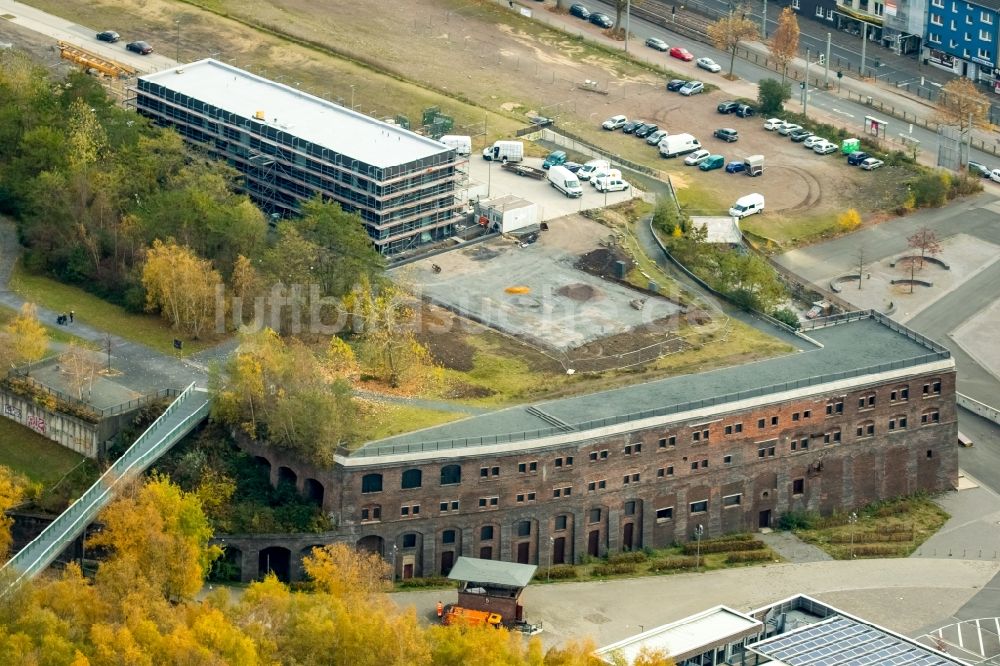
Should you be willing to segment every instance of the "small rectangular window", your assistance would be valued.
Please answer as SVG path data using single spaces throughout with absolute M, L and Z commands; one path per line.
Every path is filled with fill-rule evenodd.
M 799 421 L 800 416 L 800 412 L 794 412 L 792 415 L 792 421 L 795 422 Z
M 499 497 L 491 497 L 490 500 L 490 506 L 498 506 Z
M 572 493 L 572 487 L 565 487 L 564 489 L 563 487 L 563 492 L 564 496 L 570 496 Z
M 793 480 L 793 487 L 792 491 L 793 495 L 800 495 L 804 493 L 804 479 L 801 478 Z
M 413 505 L 412 508 L 412 514 L 417 516 L 420 512 L 420 506 L 418 505 Z
M 588 518 L 588 522 L 592 524 L 600 522 L 601 518 L 601 509 L 591 509 Z
M 657 471 L 657 477 L 662 479 L 665 475 L 665 468 L 659 468 Z
M 529 472 L 533 472 L 537 471 L 537 461 L 533 461 L 529 463 Z
M 563 459 L 561 458 L 556 458 L 554 462 L 554 466 L 557 468 L 561 468 L 563 463 Z
M 731 435 L 733 432 L 733 426 L 731 425 L 726 425 L 724 429 L 724 434 L 727 435 Z
M 492 476 L 496 477 L 500 475 L 500 468 L 499 466 L 495 466 L 491 468 L 491 472 Z
M 536 493 L 534 492 L 529 492 L 527 496 L 527 500 L 530 502 L 535 501 L 536 497 Z
M 736 433 L 741 433 L 743 429 L 742 428 L 742 423 L 736 423 L 734 429 Z
M 592 492 L 596 490 L 596 482 L 593 482 L 593 481 L 588 483 L 588 491 Z
M 696 431 L 692 433 L 692 442 L 696 442 L 700 441 L 701 435 L 700 431 Z
M 459 509 L 459 501 L 452 501 L 451 504 L 451 510 L 454 511 L 458 511 Z
M 561 490 L 560 488 L 556 488 L 554 489 L 553 490 L 553 498 L 559 498 L 561 495 Z
M 600 453 L 600 458 L 603 459 L 607 459 L 609 456 L 608 450 L 602 450 Z
M 724 464 L 731 464 L 732 462 L 732 456 L 730 455 L 724 455 L 723 460 Z
M 708 459 L 703 459 L 701 462 L 701 466 L 702 468 L 706 468 L 709 466 L 709 462 Z
M 566 515 L 560 515 L 555 518 L 554 529 L 557 531 L 561 531 L 567 529 L 568 524 L 568 520 Z
M 765 419 L 761 418 L 762 419 L 758 419 L 757 424 L 758 429 L 762 429 L 764 428 L 766 423 Z
M 690 503 L 690 513 L 695 514 L 704 513 L 708 511 L 708 501 L 704 500 Z
M 600 480 L 598 483 L 598 489 L 605 489 L 606 487 L 606 480 Z
M 519 503 L 523 503 L 525 498 L 524 494 L 523 493 L 521 494 L 517 494 L 516 497 L 516 501 Z
M 448 511 L 448 506 L 449 506 L 447 502 L 441 502 L 439 505 L 439 511 L 444 512 Z
M 589 453 L 589 457 L 590 461 L 597 461 L 598 459 L 598 452 L 594 451 Z
M 733 507 L 741 505 L 741 494 L 734 494 L 736 495 L 724 496 L 722 500 L 723 507 Z
M 779 417 L 777 416 L 772 416 L 770 422 L 772 427 L 778 425 L 779 421 Z
M 696 461 L 691 463 L 690 464 L 691 470 L 696 471 L 698 468 L 698 462 Z
M 636 511 L 636 501 L 627 501 L 624 506 L 624 511 L 625 515 L 635 515 Z
M 520 473 L 524 473 L 527 471 L 527 467 L 526 463 L 519 463 L 518 466 L 518 472 Z
M 671 465 L 666 468 L 666 475 L 669 476 L 673 476 L 674 474 L 674 467 Z
M 673 507 L 665 507 L 667 508 L 656 509 L 656 521 L 659 523 L 668 522 L 666 521 L 672 520 L 673 514 Z
M 573 456 L 568 456 L 565 458 L 565 462 L 566 466 L 572 466 L 574 460 Z
M 803 418 L 806 419 L 807 419 L 811 417 L 811 410 L 805 410 L 803 413 Z
M 486 467 L 482 467 L 480 470 L 480 478 L 484 478 L 488 477 L 489 473 L 489 469 Z
M 624 455 L 631 455 L 632 451 L 632 449 L 631 445 L 626 445 L 623 451 Z
M 483 508 L 487 506 L 487 502 L 488 502 L 487 498 L 479 498 L 478 503 L 479 508 Z

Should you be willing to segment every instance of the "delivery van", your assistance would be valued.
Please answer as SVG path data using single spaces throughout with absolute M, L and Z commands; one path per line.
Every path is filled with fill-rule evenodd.
M 669 158 L 693 152 L 701 148 L 700 142 L 689 133 L 679 133 L 681 134 L 670 135 L 664 138 L 658 145 L 661 156 Z
M 577 173 L 578 178 L 583 181 L 589 180 L 594 172 L 600 169 L 610 169 L 610 164 L 607 160 L 599 159 L 587 161 L 584 165 Z
M 440 138 L 440 142 L 451 148 L 455 149 L 457 154 L 463 156 L 467 156 L 471 154 L 471 137 L 462 135 L 445 135 Z
M 582 197 L 583 191 L 577 176 L 563 166 L 554 166 L 549 169 L 548 178 L 551 185 L 569 197 Z
M 729 209 L 729 215 L 738 218 L 743 218 L 747 216 L 763 212 L 765 205 L 764 196 L 758 193 L 753 193 L 742 197 L 737 200 L 733 207 Z
M 622 175 L 620 170 L 612 167 L 602 167 L 592 172 L 590 176 L 590 184 L 596 187 L 597 180 L 602 178 L 609 177 L 621 179 Z
M 491 146 L 484 148 L 482 155 L 485 160 L 489 161 L 512 162 L 522 162 L 524 155 L 524 146 L 522 142 L 518 141 L 498 140 Z

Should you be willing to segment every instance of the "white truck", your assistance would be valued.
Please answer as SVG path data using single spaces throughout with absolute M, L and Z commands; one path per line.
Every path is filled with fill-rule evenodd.
M 670 135 L 664 138 L 658 145 L 660 155 L 667 158 L 682 155 L 693 152 L 701 148 L 700 142 L 692 135 L 688 133 L 679 133 L 681 134 Z
M 521 141 L 498 140 L 492 145 L 484 148 L 482 155 L 485 160 L 489 161 L 512 162 L 522 162 L 524 155 L 524 146 Z
M 569 197 L 575 198 L 583 196 L 583 191 L 577 176 L 563 166 L 554 166 L 549 169 L 548 175 L 548 179 L 551 185 L 564 194 Z
M 449 147 L 455 149 L 456 153 L 461 156 L 467 156 L 471 154 L 471 137 L 464 135 L 442 135 L 438 141 Z

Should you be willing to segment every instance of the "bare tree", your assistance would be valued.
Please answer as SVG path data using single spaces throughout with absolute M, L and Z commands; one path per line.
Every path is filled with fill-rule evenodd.
M 614 0 L 616 16 L 612 32 L 617 36 L 624 36 L 624 32 L 623 15 L 630 5 L 634 7 L 641 4 L 643 0 Z
M 798 51 L 800 31 L 795 11 L 790 7 L 785 7 L 779 16 L 777 27 L 771 38 L 769 45 L 771 56 L 781 68 L 782 77 L 781 81 L 784 83 L 787 73 L 788 64 L 794 58 Z
M 74 343 L 70 343 L 68 350 L 60 358 L 60 367 L 67 376 L 67 380 L 77 398 L 83 401 L 83 388 L 89 385 L 92 390 L 94 376 L 98 368 L 98 364 L 90 351 Z
M 983 127 L 988 124 L 990 103 L 988 97 L 977 89 L 974 83 L 966 78 L 955 78 L 941 88 L 938 107 L 934 117 L 940 124 L 957 126 L 964 143 L 971 138 L 971 130 L 975 127 Z
M 865 261 L 865 253 L 864 246 L 859 246 L 856 251 L 855 256 L 857 262 L 858 274 L 859 278 L 858 289 L 861 290 L 863 282 L 866 262 Z
M 732 12 L 728 15 L 711 24 L 707 28 L 707 33 L 716 48 L 730 52 L 730 59 L 729 78 L 733 79 L 733 70 L 737 48 L 743 42 L 757 39 L 759 35 L 757 24 L 746 17 L 747 12 L 745 7 Z
M 925 256 L 935 256 L 941 253 L 942 249 L 940 240 L 936 236 L 935 232 L 925 227 L 923 227 L 907 239 L 908 245 L 911 249 L 920 251 L 920 267 L 922 270 Z

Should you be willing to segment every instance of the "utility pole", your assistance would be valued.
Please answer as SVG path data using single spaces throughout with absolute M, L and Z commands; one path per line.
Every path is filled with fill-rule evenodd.
M 175 62 L 179 63 L 179 43 L 180 23 L 180 19 L 176 19 L 175 22 L 176 28 L 175 51 Z
M 973 115 L 970 111 L 967 132 L 967 142 L 966 159 L 964 163 L 962 162 L 960 154 L 960 167 L 963 163 L 967 166 L 969 158 L 971 160 L 971 145 L 973 122 Z
M 810 59 L 811 55 L 809 49 L 807 49 L 806 56 L 806 62 L 805 77 L 802 83 L 802 99 L 803 115 L 806 115 L 807 111 L 808 95 L 808 86 Z
M 629 39 L 630 17 L 630 4 L 631 0 L 627 0 L 626 6 L 625 29 L 625 47 L 624 49 L 626 54 L 628 53 Z
M 860 73 L 862 79 L 866 78 L 865 77 L 866 52 L 867 36 L 867 23 L 862 21 L 862 46 L 861 50 Z
M 112 369 L 111 362 L 112 340 L 110 333 L 105 335 L 104 344 L 105 350 L 107 354 L 107 370 L 110 375 Z
M 698 524 L 694 531 L 694 535 L 696 539 L 697 544 L 696 549 L 696 572 L 700 572 L 700 543 L 704 530 L 703 524 Z
M 825 64 L 824 83 L 824 90 L 828 89 L 828 83 L 830 70 L 831 48 L 831 33 L 828 31 L 826 42 Z
M 767 36 L 767 0 L 763 0 L 762 25 L 761 33 L 762 35 L 762 39 L 766 42 Z

